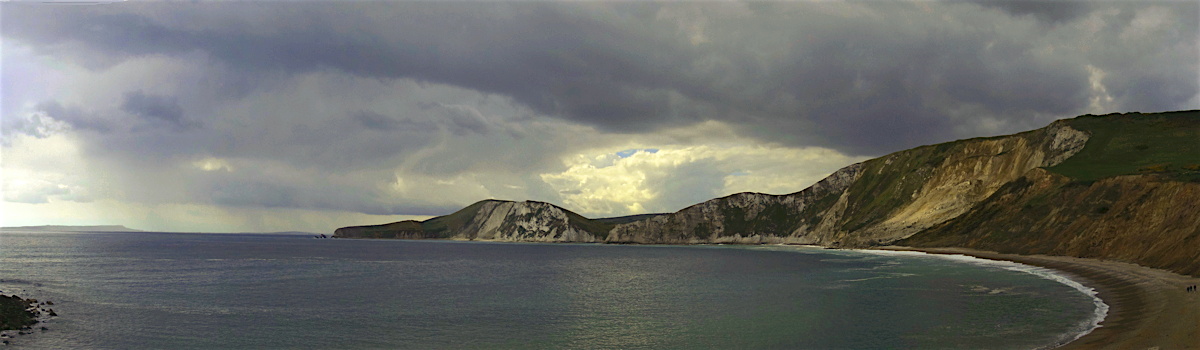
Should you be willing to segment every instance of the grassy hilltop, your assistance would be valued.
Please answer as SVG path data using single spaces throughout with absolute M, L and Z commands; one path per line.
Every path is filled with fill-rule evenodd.
M 1171 180 L 1188 181 L 1200 181 L 1200 110 L 1151 114 L 1132 113 L 1101 116 L 1089 115 L 1067 120 L 1071 127 L 1088 132 L 1091 136 L 1085 148 L 1079 153 L 1056 166 L 1047 169 L 1078 181 L 1091 181 L 1123 175 L 1158 174 Z

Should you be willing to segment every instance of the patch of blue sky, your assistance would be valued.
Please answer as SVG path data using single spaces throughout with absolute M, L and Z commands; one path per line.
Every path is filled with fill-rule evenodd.
M 648 148 L 644 149 L 632 149 L 624 150 L 616 152 L 616 155 L 621 158 L 627 158 L 639 152 L 656 153 L 660 150 L 659 149 L 653 148 Z

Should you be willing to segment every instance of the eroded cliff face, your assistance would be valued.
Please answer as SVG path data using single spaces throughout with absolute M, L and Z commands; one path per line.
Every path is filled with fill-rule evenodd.
M 486 201 L 480 208 L 475 215 L 453 234 L 449 238 L 509 241 L 565 242 L 593 242 L 597 239 L 586 230 L 572 221 L 565 210 L 549 203 L 530 201 L 521 202 L 499 201 Z
M 931 228 L 899 242 L 899 244 L 923 247 L 955 246 L 1022 254 L 1040 254 L 1112 259 L 1166 269 L 1183 274 L 1200 275 L 1200 183 L 1169 180 L 1155 174 L 1118 176 L 1094 181 L 1073 181 L 1069 178 L 1036 168 L 1023 177 L 1004 186 L 987 200 L 956 219 Z
M 606 242 L 639 243 L 784 243 L 808 244 L 815 243 L 801 235 L 793 234 L 798 228 L 816 225 L 821 221 L 824 209 L 860 175 L 862 163 L 843 168 L 803 191 L 786 195 L 773 195 L 757 193 L 740 193 L 694 205 L 672 214 L 659 216 L 645 220 L 618 225 L 609 232 Z
M 1086 143 L 1088 135 L 1060 121 L 1045 128 L 1009 136 L 958 141 L 899 152 L 841 169 L 810 188 L 788 195 L 741 193 L 708 201 L 666 216 L 615 226 L 606 238 L 607 242 L 660 243 L 790 243 L 832 246 L 863 246 L 893 242 L 961 215 L 988 197 L 1003 185 L 1016 179 L 1033 169 L 1055 165 L 1079 151 Z
M 846 204 L 839 216 L 844 218 L 839 227 L 830 227 L 810 234 L 823 244 L 858 246 L 886 243 L 907 237 L 928 228 L 959 216 L 988 197 L 1000 187 L 1034 169 L 1056 165 L 1083 149 L 1089 135 L 1058 121 L 1046 128 L 1004 137 L 967 140 L 900 152 L 869 162 L 868 170 L 873 176 L 867 176 L 845 193 Z
M 596 223 L 549 203 L 530 201 L 518 202 L 494 200 L 486 200 L 474 204 L 455 213 L 420 222 L 414 221 L 403 221 L 384 225 L 345 227 L 335 231 L 335 236 L 344 238 L 447 239 L 540 242 L 594 242 L 611 226 Z
M 406 221 L 383 225 L 341 228 L 338 237 L 375 238 L 424 238 L 514 241 L 688 244 L 703 243 L 775 243 L 812 244 L 830 247 L 860 247 L 892 243 L 928 247 L 966 247 L 1011 253 L 1068 255 L 1122 260 L 1200 276 L 1200 166 L 1200 110 L 1143 115 L 1139 113 L 1087 116 L 1054 122 L 1045 128 L 1008 136 L 963 140 L 905 150 L 843 168 L 805 190 L 785 195 L 741 193 L 707 201 L 670 214 L 591 220 L 548 203 L 484 200 L 452 214 L 420 222 Z
M 1044 128 L 1010 136 L 965 140 L 911 149 L 845 167 L 805 190 L 783 195 L 740 193 L 703 202 L 673 213 L 615 225 L 587 219 L 548 203 L 487 200 L 472 205 L 453 214 L 424 221 L 338 229 L 338 237 L 385 238 L 428 238 L 511 241 L 641 243 L 672 244 L 719 243 L 761 244 L 766 243 L 811 244 L 835 247 L 853 247 L 890 243 L 960 216 L 991 195 L 999 188 L 1033 169 L 1055 165 L 1079 151 L 1086 143 L 1089 136 L 1061 121 Z

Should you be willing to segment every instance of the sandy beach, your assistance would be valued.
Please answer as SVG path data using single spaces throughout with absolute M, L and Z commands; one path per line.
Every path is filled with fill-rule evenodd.
M 1005 254 L 960 248 L 929 248 L 885 247 L 889 250 L 906 250 L 940 254 L 960 254 L 987 259 L 1010 261 L 1057 270 L 1082 283 L 1097 290 L 1099 296 L 1110 308 L 1108 315 L 1097 329 L 1075 341 L 1058 349 L 1200 349 L 1200 292 L 1187 292 L 1187 286 L 1200 284 L 1200 278 L 1192 277 L 1132 264 L 1112 261 L 1057 256 Z

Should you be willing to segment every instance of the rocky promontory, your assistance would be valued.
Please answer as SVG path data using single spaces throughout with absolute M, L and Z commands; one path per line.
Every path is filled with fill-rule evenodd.
M 0 294 L 0 344 L 9 345 L 9 338 L 16 336 L 31 334 L 35 331 L 34 326 L 49 318 L 59 316 L 51 307 L 55 304 L 51 301 L 40 301 L 36 299 L 27 299 L 14 295 L 6 295 Z M 47 331 L 48 327 L 40 326 L 39 331 Z M 16 331 L 11 333 L 8 331 Z
M 37 300 L 31 299 L 24 299 L 15 295 L 0 295 L 0 330 L 18 330 L 29 327 L 37 323 L 37 317 L 39 313 L 37 309 Z
M 483 240 L 549 242 L 594 242 L 602 240 L 613 225 L 600 221 L 588 219 L 570 211 L 548 203 L 532 201 L 519 202 L 495 200 L 486 200 L 474 204 L 452 214 L 423 221 L 404 221 L 383 225 L 346 227 L 335 230 L 335 238 L 382 238 Z

